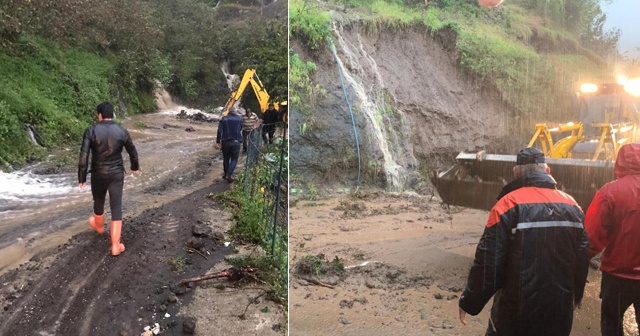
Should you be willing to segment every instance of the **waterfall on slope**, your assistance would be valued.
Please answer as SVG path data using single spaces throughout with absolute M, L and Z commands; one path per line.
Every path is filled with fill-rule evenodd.
M 403 121 L 405 117 L 403 112 L 399 110 L 390 111 L 384 80 L 373 57 L 366 51 L 361 42 L 359 34 L 357 43 L 351 41 L 343 35 L 342 29 L 334 25 L 335 45 L 331 46 L 338 56 L 338 61 L 342 69 L 346 87 L 353 105 L 366 119 L 368 128 L 371 133 L 371 142 L 381 151 L 383 160 L 382 164 L 386 179 L 387 190 L 397 192 L 403 191 L 407 182 L 408 172 L 407 168 L 415 166 L 416 160 L 411 152 L 404 150 L 404 146 L 400 145 L 401 140 L 397 133 L 403 131 L 394 129 L 392 118 Z

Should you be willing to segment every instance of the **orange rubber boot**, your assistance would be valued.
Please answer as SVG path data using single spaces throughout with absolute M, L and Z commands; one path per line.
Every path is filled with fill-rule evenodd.
M 104 231 L 104 214 L 102 215 L 97 215 L 93 214 L 89 219 L 89 224 L 98 234 L 102 234 Z
M 112 247 L 111 248 L 111 253 L 114 257 L 125 251 L 125 246 L 120 242 L 121 236 L 122 220 L 118 221 L 112 221 L 110 230 Z

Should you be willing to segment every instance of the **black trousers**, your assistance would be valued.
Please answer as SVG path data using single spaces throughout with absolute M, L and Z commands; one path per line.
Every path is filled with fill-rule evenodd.
M 122 201 L 124 178 L 124 172 L 103 175 L 99 174 L 91 174 L 91 186 L 94 203 L 94 214 L 99 215 L 104 215 L 104 205 L 107 191 L 109 194 L 111 217 L 112 222 L 122 220 Z
M 640 324 L 640 280 L 634 280 L 621 278 L 602 271 L 601 291 L 600 296 L 602 300 L 601 313 L 601 334 L 604 336 L 624 336 L 623 321 L 623 317 L 626 310 L 633 304 L 636 314 L 636 323 Z
M 262 134 L 264 143 L 267 144 L 267 143 L 271 144 L 273 140 L 275 132 L 275 126 L 271 125 L 266 125 L 268 126 L 264 126 L 262 130 Z M 267 136 L 268 134 L 268 138 Z
M 251 130 L 242 130 L 243 142 L 242 144 L 243 152 L 246 152 L 247 150 L 249 135 L 251 132 Z
M 241 148 L 241 142 L 233 140 L 231 141 L 222 141 L 223 161 L 224 175 L 230 177 L 232 176 L 236 167 Z

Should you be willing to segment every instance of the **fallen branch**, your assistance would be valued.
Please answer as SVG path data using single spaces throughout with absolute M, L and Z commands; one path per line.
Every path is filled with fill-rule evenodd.
M 190 252 L 194 252 L 200 255 L 207 260 L 208 260 L 207 256 L 205 255 L 201 252 L 195 249 L 191 248 L 187 248 L 187 251 Z
M 264 292 L 254 298 L 249 300 L 249 302 L 245 308 L 242 314 L 239 315 L 239 318 L 243 320 L 247 319 L 246 318 L 246 312 L 251 304 L 255 303 L 257 299 L 265 295 L 268 291 L 263 289 L 264 291 Z
M 191 282 L 198 282 L 206 280 L 218 278 L 227 277 L 230 275 L 227 271 L 223 271 L 213 274 L 196 277 L 187 279 L 180 280 L 180 284 L 184 285 Z
M 251 274 L 257 270 L 249 267 L 244 267 L 246 268 L 240 269 L 232 268 L 212 274 L 181 280 L 180 283 L 182 286 L 191 282 L 198 282 L 206 280 L 225 277 L 232 281 L 236 281 L 247 276 L 251 276 Z
M 301 279 L 306 281 L 312 284 L 328 288 L 332 289 L 336 288 L 334 286 L 326 284 L 314 279 L 310 278 L 300 277 Z

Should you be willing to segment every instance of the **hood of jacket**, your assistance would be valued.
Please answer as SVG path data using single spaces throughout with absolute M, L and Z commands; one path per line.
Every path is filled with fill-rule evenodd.
M 618 153 L 615 165 L 615 172 L 618 179 L 630 175 L 640 175 L 640 144 L 634 143 L 623 145 Z
M 530 172 L 518 178 L 504 186 L 501 192 L 497 198 L 499 200 L 506 195 L 511 192 L 523 187 L 536 187 L 554 189 L 556 188 L 557 183 L 554 178 L 550 175 L 546 173 L 542 172 Z

